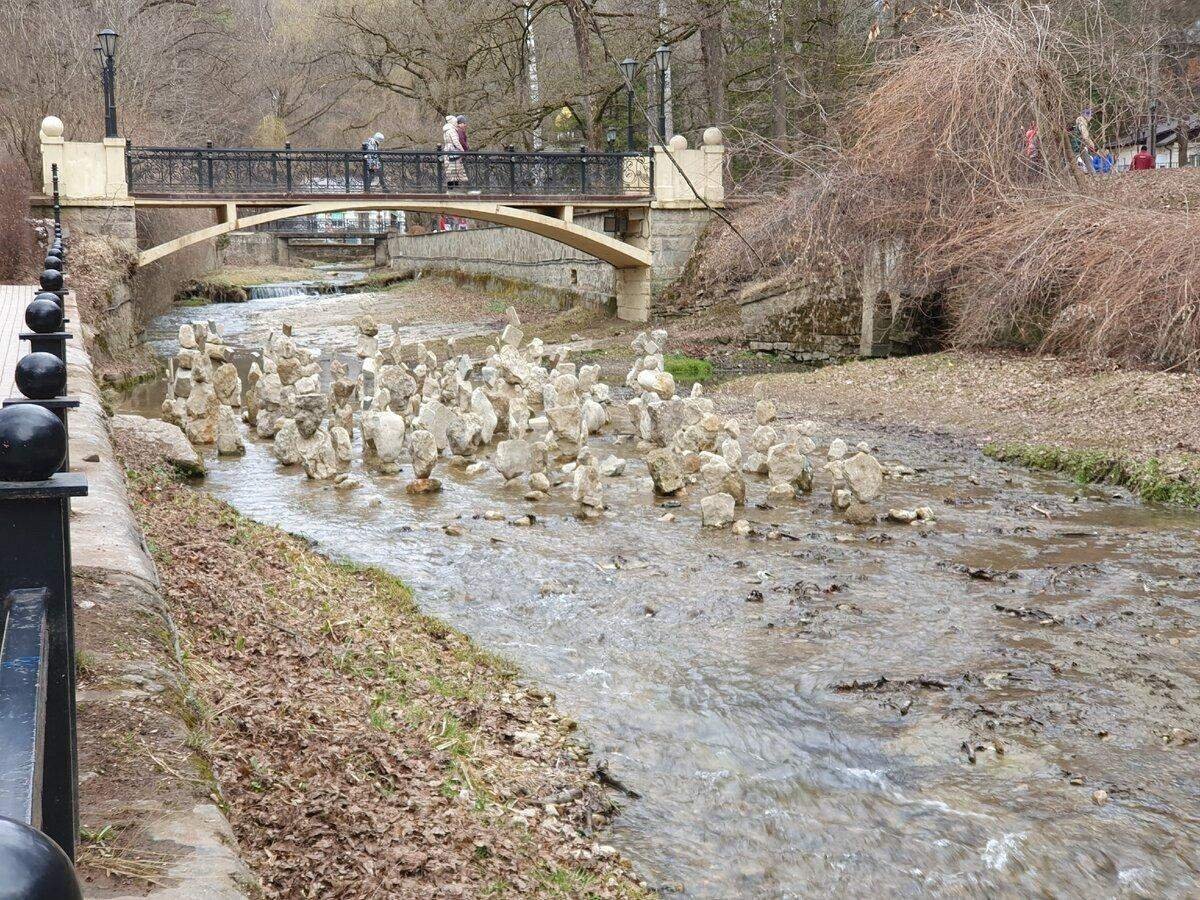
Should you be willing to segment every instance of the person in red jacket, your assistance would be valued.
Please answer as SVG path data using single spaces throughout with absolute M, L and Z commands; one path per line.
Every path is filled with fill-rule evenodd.
M 1154 157 L 1149 152 L 1147 147 L 1144 143 L 1134 156 L 1130 167 L 1132 171 L 1150 170 L 1155 169 L 1156 165 Z

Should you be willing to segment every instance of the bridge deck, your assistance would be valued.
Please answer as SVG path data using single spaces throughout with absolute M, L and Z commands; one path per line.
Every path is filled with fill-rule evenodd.
M 490 193 L 473 194 L 461 191 L 414 193 L 341 192 L 311 193 L 277 193 L 248 191 L 240 192 L 195 190 L 174 192 L 159 192 L 136 189 L 130 191 L 130 196 L 138 205 L 187 206 L 211 205 L 215 203 L 233 203 L 256 206 L 288 206 L 303 202 L 318 202 L 343 199 L 376 200 L 393 203 L 407 201 L 423 202 L 458 201 L 493 203 L 519 207 L 602 207 L 649 206 L 654 199 L 649 193 L 627 194 L 523 195 Z
M 7 398 L 15 394 L 14 372 L 17 361 L 25 352 L 18 337 L 19 333 L 24 330 L 24 310 L 34 294 L 34 287 L 30 285 L 0 285 L 0 398 Z

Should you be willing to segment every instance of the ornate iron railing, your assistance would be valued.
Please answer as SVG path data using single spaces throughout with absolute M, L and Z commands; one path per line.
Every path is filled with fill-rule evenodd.
M 467 194 L 489 197 L 573 198 L 646 197 L 653 192 L 652 158 L 641 153 L 571 152 L 476 151 L 370 150 L 280 149 L 129 147 L 125 148 L 129 190 L 136 195 L 288 196 L 361 194 L 410 196 Z

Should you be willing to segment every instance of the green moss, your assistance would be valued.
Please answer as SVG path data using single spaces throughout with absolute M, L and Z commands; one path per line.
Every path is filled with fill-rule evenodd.
M 1167 471 L 1160 459 L 1138 460 L 1126 454 L 1104 449 L 1069 449 L 1047 445 L 1009 444 L 985 446 L 984 451 L 988 456 L 1003 462 L 1015 462 L 1032 468 L 1069 474 L 1081 483 L 1109 483 L 1129 488 L 1146 501 L 1200 507 L 1200 481 L 1193 472 L 1200 471 L 1200 465 L 1190 474 L 1182 467 Z
M 673 375 L 676 380 L 686 382 L 705 382 L 713 376 L 714 372 L 713 366 L 708 360 L 695 358 L 682 355 L 667 355 L 664 360 L 664 367 L 666 371 Z

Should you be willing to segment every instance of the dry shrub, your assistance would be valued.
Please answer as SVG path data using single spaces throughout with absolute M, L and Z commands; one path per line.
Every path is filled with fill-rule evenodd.
M 1200 315 L 1195 285 L 1200 284 L 1197 233 L 1189 214 L 1192 186 L 1175 184 L 1163 191 L 1145 190 L 1157 174 L 1126 190 L 1115 186 L 1131 175 L 1095 180 L 1073 170 L 1066 134 L 1078 111 L 1064 73 L 1097 72 L 1114 62 L 1069 34 L 1046 25 L 1047 9 L 1026 10 L 1012 7 L 948 16 L 921 37 L 912 54 L 879 64 L 862 96 L 848 107 L 843 129 L 849 139 L 822 172 L 797 179 L 781 196 L 739 211 L 734 219 L 747 241 L 720 227 L 705 239 L 705 261 L 691 273 L 697 287 L 709 293 L 791 270 L 799 279 L 825 268 L 832 252 L 848 270 L 858 270 L 874 247 L 903 247 L 903 277 L 914 290 L 905 300 L 915 309 L 940 297 L 953 326 L 951 340 L 963 346 L 1020 345 L 1093 359 L 1108 358 L 1163 366 L 1200 367 Z M 1035 172 L 1024 156 L 1024 132 L 1032 122 L 1038 124 L 1043 162 Z
M 1086 357 L 1200 369 L 1200 228 L 1187 213 L 1119 206 L 1082 195 L 1051 202 L 1023 202 L 1006 209 L 964 236 L 960 247 L 950 250 L 941 261 L 947 271 L 954 271 L 954 340 L 964 346 L 1016 345 Z
M 0 159 L 0 283 L 21 283 L 29 281 L 35 272 L 36 258 L 36 244 L 34 231 L 30 220 L 29 200 L 32 190 L 28 169 L 23 161 L 12 158 Z

